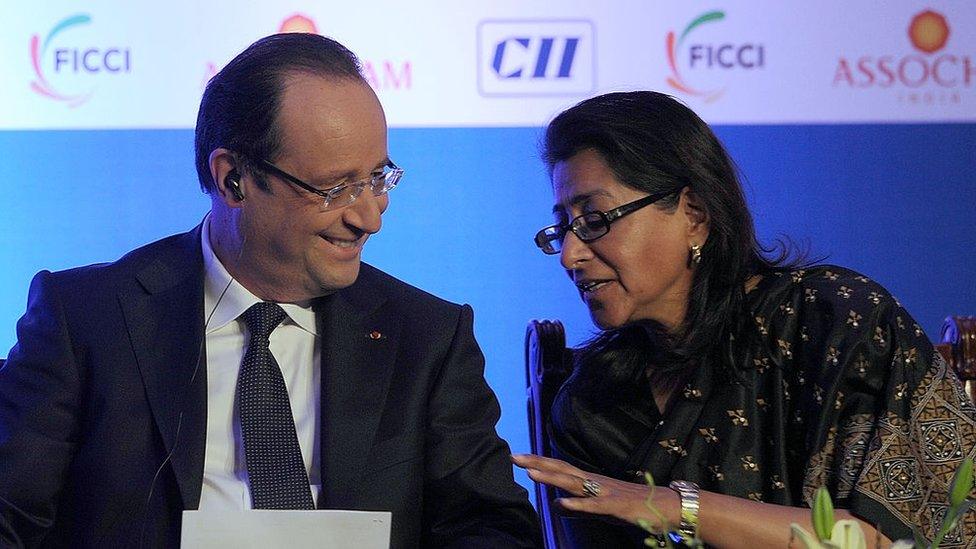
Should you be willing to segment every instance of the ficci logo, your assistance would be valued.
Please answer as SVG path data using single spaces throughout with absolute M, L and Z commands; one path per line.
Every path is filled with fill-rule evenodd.
M 694 41 L 689 39 L 694 31 L 705 25 L 722 21 L 726 18 L 725 12 L 716 10 L 703 13 L 691 21 L 678 36 L 674 31 L 669 31 L 666 36 L 666 47 L 667 59 L 671 72 L 666 82 L 673 88 L 685 94 L 700 97 L 706 102 L 717 101 L 724 93 L 726 88 L 690 85 L 682 73 L 683 68 L 686 75 L 711 71 L 750 70 L 765 68 L 765 45 L 749 42 L 723 42 Z
M 92 93 L 88 79 L 97 75 L 127 73 L 131 72 L 132 60 L 130 49 L 116 46 L 107 47 L 81 46 L 75 42 L 65 41 L 65 33 L 70 30 L 77 30 L 91 24 L 92 18 L 87 14 L 76 14 L 60 20 L 43 38 L 38 34 L 32 35 L 29 45 L 29 55 L 36 78 L 29 84 L 32 90 L 43 97 L 64 103 L 73 108 L 82 105 L 91 98 Z M 88 85 L 88 91 L 78 92 L 63 92 L 63 88 L 76 88 Z M 59 86 L 55 86 L 52 82 L 57 82 Z
M 927 9 L 912 17 L 908 26 L 907 35 L 911 44 L 919 53 L 898 54 L 886 53 L 853 57 L 839 56 L 834 73 L 833 85 L 860 89 L 889 88 L 910 92 L 900 97 L 910 102 L 943 103 L 960 101 L 959 88 L 971 88 L 976 77 L 976 70 L 971 56 L 944 51 L 952 34 L 947 18 L 943 14 Z

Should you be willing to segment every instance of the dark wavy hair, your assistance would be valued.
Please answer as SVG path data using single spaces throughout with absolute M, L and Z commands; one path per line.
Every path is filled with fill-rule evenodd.
M 620 395 L 646 395 L 649 379 L 667 379 L 706 361 L 717 360 L 731 368 L 731 336 L 740 337 L 747 280 L 752 276 L 785 270 L 802 261 L 799 257 L 789 261 L 789 245 L 783 241 L 779 257 L 771 257 L 772 248 L 764 248 L 756 239 L 753 223 L 734 164 L 713 132 L 694 112 L 670 96 L 650 91 L 603 94 L 582 102 L 558 115 L 547 127 L 542 150 L 551 177 L 554 165 L 590 148 L 599 153 L 622 184 L 651 195 L 688 186 L 708 215 L 709 235 L 702 248 L 702 260 L 695 268 L 686 316 L 681 326 L 671 333 L 654 321 L 603 331 L 579 349 L 577 375 L 589 378 L 583 385 L 604 396 L 609 389 Z M 663 210 L 674 211 L 680 196 L 678 192 L 654 205 Z
M 364 82 L 359 60 L 352 52 L 336 41 L 319 35 L 306 33 L 283 33 L 265 37 L 255 42 L 234 58 L 209 81 L 202 98 L 196 124 L 195 141 L 195 159 L 199 182 L 203 191 L 210 194 L 216 187 L 210 172 L 209 157 L 213 150 L 222 147 L 240 154 L 240 170 L 246 173 L 254 168 L 248 165 L 248 159 L 275 160 L 281 145 L 281 137 L 277 122 L 281 96 L 287 75 L 302 73 Z M 267 191 L 267 182 L 261 177 L 256 180 L 260 187 Z

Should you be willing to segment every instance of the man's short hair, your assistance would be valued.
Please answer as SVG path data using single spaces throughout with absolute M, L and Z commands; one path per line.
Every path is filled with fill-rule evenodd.
M 216 184 L 211 175 L 209 157 L 213 150 L 222 147 L 240 154 L 238 170 L 244 172 L 252 171 L 247 160 L 260 159 L 274 161 L 280 151 L 281 137 L 277 122 L 281 96 L 286 77 L 294 72 L 361 81 L 365 84 L 359 60 L 352 52 L 334 40 L 316 34 L 300 33 L 283 33 L 262 38 L 239 54 L 210 80 L 203 95 L 197 119 L 195 135 L 195 158 L 199 181 L 203 192 L 210 194 L 216 190 Z M 266 180 L 257 177 L 258 185 L 266 189 Z

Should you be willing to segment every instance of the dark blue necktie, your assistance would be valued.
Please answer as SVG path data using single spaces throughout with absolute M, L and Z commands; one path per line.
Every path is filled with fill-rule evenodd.
M 238 401 L 248 477 L 253 509 L 314 509 L 305 466 L 298 441 L 287 390 L 280 368 L 269 348 L 269 335 L 287 315 L 277 303 L 262 302 L 252 306 L 240 316 L 247 326 L 250 336 L 238 378 Z

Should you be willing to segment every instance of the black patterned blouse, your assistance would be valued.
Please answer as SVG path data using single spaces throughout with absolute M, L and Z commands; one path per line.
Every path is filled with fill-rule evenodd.
M 662 416 L 651 398 L 636 402 L 614 402 L 612 394 L 595 402 L 581 386 L 580 365 L 555 398 L 551 430 L 557 455 L 582 469 L 635 482 L 640 471 L 650 471 L 659 487 L 679 478 L 696 482 L 705 490 L 775 504 L 810 507 L 815 488 L 826 485 L 837 508 L 846 508 L 893 539 L 911 538 L 910 524 L 924 525 L 923 534 L 931 539 L 946 508 L 948 483 L 963 458 L 976 456 L 976 410 L 953 373 L 912 318 L 884 288 L 860 274 L 830 265 L 767 276 L 746 296 L 753 334 L 742 334 L 731 352 L 738 370 L 732 377 L 707 367 L 696 369 Z M 645 535 L 639 529 L 585 519 L 564 519 L 564 524 L 577 547 L 639 546 Z M 976 513 L 970 512 L 966 521 L 947 537 L 942 547 L 976 547 Z

